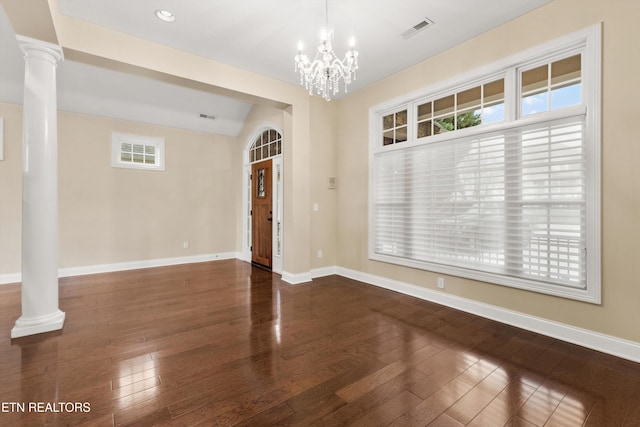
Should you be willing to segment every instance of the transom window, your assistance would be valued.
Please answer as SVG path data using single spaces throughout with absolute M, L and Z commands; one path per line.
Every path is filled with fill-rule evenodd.
M 371 259 L 596 303 L 600 303 L 600 52 L 600 30 L 597 26 L 521 55 L 490 71 L 489 77 L 475 75 L 447 89 L 440 88 L 424 96 L 372 110 L 369 253 Z
M 524 116 L 540 112 L 554 110 L 581 103 L 581 55 L 577 54 L 570 57 L 541 65 L 534 68 L 522 70 L 520 78 L 521 102 L 521 115 Z
M 251 163 L 267 159 L 282 154 L 282 135 L 277 131 L 273 129 L 269 129 L 260 133 L 256 138 L 249 150 L 249 160 Z
M 485 123 L 495 122 L 504 120 L 504 79 L 499 79 L 432 100 L 417 105 L 417 124 L 416 134 L 417 138 L 421 138 L 475 126 Z
M 407 141 L 408 133 L 408 111 L 406 108 L 396 112 L 386 115 L 382 117 L 383 137 L 383 145 L 395 144 Z

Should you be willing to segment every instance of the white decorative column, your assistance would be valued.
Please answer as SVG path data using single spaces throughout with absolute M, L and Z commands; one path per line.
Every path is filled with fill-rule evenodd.
M 58 283 L 58 227 L 57 172 L 57 112 L 56 89 L 56 66 L 64 57 L 59 46 L 17 35 L 18 42 L 25 55 L 25 71 L 23 117 L 23 187 L 22 222 L 22 313 L 11 332 L 11 337 L 16 338 L 61 329 L 65 318 L 65 313 L 59 310 Z

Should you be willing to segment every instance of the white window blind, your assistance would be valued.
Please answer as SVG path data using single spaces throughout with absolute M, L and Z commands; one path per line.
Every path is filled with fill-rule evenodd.
M 374 254 L 433 266 L 439 264 L 500 276 L 498 283 L 506 277 L 582 289 L 586 289 L 586 178 L 585 117 L 581 115 L 550 121 L 544 121 L 524 127 L 513 127 L 399 150 L 381 151 L 374 154 L 372 199 L 373 204 L 372 247 Z
M 164 139 L 161 138 L 112 132 L 112 166 L 120 168 L 142 169 L 164 171 Z

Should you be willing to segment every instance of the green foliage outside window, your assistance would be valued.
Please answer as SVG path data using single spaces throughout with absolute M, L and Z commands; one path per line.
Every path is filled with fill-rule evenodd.
M 457 117 L 457 129 L 462 129 L 479 125 L 482 122 L 481 118 L 481 114 L 470 111 Z M 442 130 L 449 131 L 454 130 L 454 117 L 447 117 L 442 119 L 438 119 L 436 122 Z

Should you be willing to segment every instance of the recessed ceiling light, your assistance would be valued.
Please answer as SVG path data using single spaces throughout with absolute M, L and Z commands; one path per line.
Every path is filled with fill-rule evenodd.
M 156 9 L 155 14 L 160 20 L 167 22 L 173 22 L 175 21 L 175 17 L 173 13 L 169 11 L 165 10 L 157 10 Z

